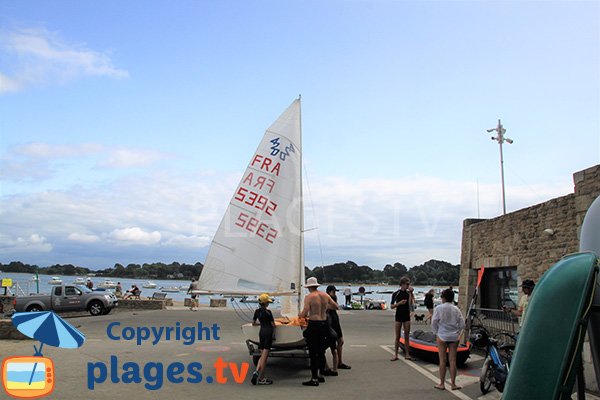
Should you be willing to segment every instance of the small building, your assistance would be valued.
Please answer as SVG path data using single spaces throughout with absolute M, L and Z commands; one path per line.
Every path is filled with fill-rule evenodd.
M 483 308 L 498 309 L 502 304 L 511 303 L 517 304 L 522 292 L 520 288 L 521 282 L 526 279 L 531 279 L 537 282 L 544 273 L 564 256 L 579 251 L 579 236 L 584 217 L 591 204 L 600 194 L 600 165 L 573 173 L 574 193 L 557 198 L 491 219 L 466 219 L 463 223 L 462 243 L 461 248 L 460 295 L 459 304 L 461 310 L 466 311 L 474 294 L 478 270 L 485 266 L 485 272 L 483 277 L 476 306 Z M 596 385 L 593 376 L 591 364 L 586 364 L 586 375 L 588 386 Z M 585 361 L 590 362 L 588 347 L 585 345 Z

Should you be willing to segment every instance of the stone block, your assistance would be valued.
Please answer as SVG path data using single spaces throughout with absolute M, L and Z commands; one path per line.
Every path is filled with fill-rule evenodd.
M 0 320 L 0 340 L 5 339 L 21 340 L 25 340 L 30 339 L 17 330 L 13 325 L 11 319 L 5 320 Z
M 126 300 L 120 300 L 118 307 L 114 310 L 118 311 L 123 310 L 150 310 L 165 309 L 166 304 L 166 300 L 146 300 L 128 299 Z
M 221 298 L 213 299 L 212 297 L 210 300 L 210 307 L 226 307 L 227 305 L 227 299 Z

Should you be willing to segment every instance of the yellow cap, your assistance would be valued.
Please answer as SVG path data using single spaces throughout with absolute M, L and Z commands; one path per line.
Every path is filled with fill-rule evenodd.
M 260 295 L 258 299 L 260 303 L 264 303 L 263 304 L 272 302 L 273 301 L 267 293 L 264 293 Z

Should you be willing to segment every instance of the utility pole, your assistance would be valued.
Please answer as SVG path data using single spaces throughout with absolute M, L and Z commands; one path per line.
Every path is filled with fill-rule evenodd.
M 503 215 L 507 214 L 506 213 L 505 188 L 504 178 L 503 155 L 503 143 L 506 142 L 509 144 L 513 144 L 513 140 L 509 138 L 504 136 L 504 134 L 506 131 L 501 123 L 501 119 L 498 119 L 498 124 L 496 128 L 488 129 L 487 130 L 488 133 L 497 132 L 497 136 L 492 136 L 491 139 L 495 140 L 499 143 L 500 151 L 501 180 L 502 192 L 503 211 Z

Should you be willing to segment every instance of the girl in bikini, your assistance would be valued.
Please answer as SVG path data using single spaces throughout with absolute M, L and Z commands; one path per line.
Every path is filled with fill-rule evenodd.
M 432 330 L 436 337 L 439 355 L 439 367 L 440 383 L 434 387 L 440 390 L 445 390 L 445 382 L 447 355 L 447 350 L 449 362 L 451 390 L 457 390 L 462 388 L 456 385 L 456 358 L 460 335 L 465 326 L 465 320 L 459 308 L 454 305 L 454 293 L 452 289 L 446 289 L 441 293 L 442 304 L 438 306 L 434 309 L 432 320 Z

